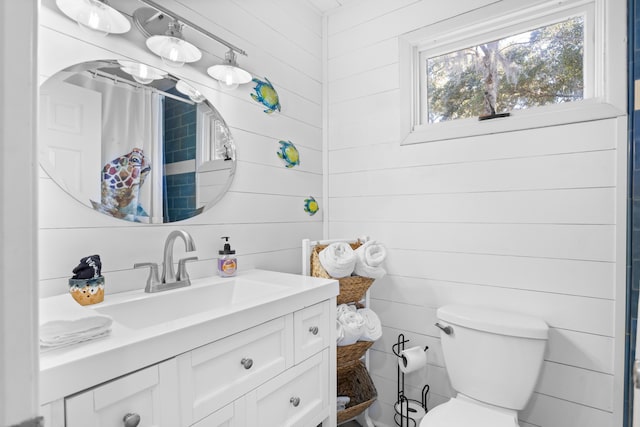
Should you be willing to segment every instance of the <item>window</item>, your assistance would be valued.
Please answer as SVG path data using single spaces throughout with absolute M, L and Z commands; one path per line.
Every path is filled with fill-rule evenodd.
M 420 56 L 423 68 L 427 71 L 421 76 L 424 94 L 421 122 L 434 123 L 461 118 L 478 117 L 485 119 L 497 117 L 510 111 L 551 104 L 570 102 L 583 99 L 584 18 L 580 16 L 525 32 L 433 57 L 422 51 Z
M 413 143 L 507 131 L 624 115 L 626 111 L 624 67 L 614 67 L 605 61 L 607 57 L 624 57 L 624 30 L 606 24 L 605 19 L 612 23 L 617 12 L 624 23 L 624 8 L 618 9 L 606 0 L 563 0 L 529 2 L 525 4 L 516 0 L 504 0 L 415 31 L 400 38 L 401 95 L 405 116 L 404 125 L 406 136 L 403 143 Z M 618 49 L 615 55 L 608 49 Z

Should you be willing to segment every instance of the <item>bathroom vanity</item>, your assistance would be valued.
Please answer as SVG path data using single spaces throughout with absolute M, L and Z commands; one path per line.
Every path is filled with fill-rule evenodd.
M 186 426 L 208 427 L 221 426 L 302 426 L 335 426 L 335 298 L 338 292 L 338 281 L 252 269 L 233 278 L 210 278 L 194 280 L 190 287 L 153 294 L 136 291 L 106 296 L 105 302 L 86 309 L 110 315 L 115 321 L 109 337 L 42 353 L 40 360 L 40 398 L 47 427 Z M 57 298 L 72 298 L 67 294 L 41 300 L 43 304 L 55 304 Z

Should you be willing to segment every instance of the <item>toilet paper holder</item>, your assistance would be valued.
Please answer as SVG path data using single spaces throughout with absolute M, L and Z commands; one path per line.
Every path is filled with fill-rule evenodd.
M 429 390 L 429 385 L 425 385 L 422 389 L 420 401 L 408 398 L 405 394 L 405 373 L 400 368 L 400 364 L 398 364 L 397 371 L 397 400 L 394 406 L 395 413 L 394 420 L 397 426 L 402 427 L 417 427 L 420 420 L 428 411 L 427 406 L 427 397 Z M 398 358 L 402 359 L 406 344 L 409 341 L 402 333 L 398 335 L 397 341 L 392 347 L 392 351 Z M 428 346 L 424 346 L 424 351 L 428 351 Z

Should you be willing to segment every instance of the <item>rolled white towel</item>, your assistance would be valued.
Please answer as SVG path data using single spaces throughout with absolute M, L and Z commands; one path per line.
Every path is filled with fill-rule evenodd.
M 106 336 L 111 332 L 112 318 L 108 316 L 98 314 L 91 308 L 78 305 L 69 295 L 41 300 L 39 307 L 39 324 L 40 346 L 44 349 L 58 348 Z
M 381 278 L 387 273 L 381 265 L 386 257 L 386 250 L 384 246 L 372 240 L 364 243 L 354 251 L 356 258 L 356 262 L 354 268 L 354 273 L 359 276 L 367 277 L 377 279 Z
M 322 266 L 331 277 L 338 278 L 348 277 L 353 273 L 356 260 L 356 256 L 353 250 L 349 244 L 344 242 L 336 242 L 330 244 L 318 253 L 319 260 Z
M 344 314 L 348 312 L 356 312 L 357 310 L 356 306 L 352 304 L 341 304 L 336 307 L 336 318 L 339 319 Z
M 336 342 L 338 343 L 345 339 L 345 333 L 344 328 L 341 323 L 337 320 L 336 321 Z
M 363 317 L 355 311 L 347 309 L 337 318 L 337 322 L 342 326 L 342 336 L 336 340 L 338 346 L 344 346 L 354 344 L 359 340 L 363 333 L 365 324 Z
M 357 313 L 361 315 L 364 321 L 363 332 L 359 340 L 366 341 L 375 341 L 379 339 L 382 335 L 382 331 L 381 322 L 379 318 L 375 312 L 369 308 L 362 308 L 357 310 Z
M 346 409 L 346 407 L 350 402 L 350 397 L 348 396 L 337 396 L 336 402 L 337 404 L 337 410 L 340 411 Z

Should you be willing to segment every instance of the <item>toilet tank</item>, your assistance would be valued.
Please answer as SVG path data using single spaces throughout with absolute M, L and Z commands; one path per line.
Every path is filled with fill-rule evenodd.
M 448 305 L 437 309 L 437 316 L 440 326 L 452 326 L 450 335 L 441 330 L 441 341 L 446 368 L 452 385 L 457 392 L 486 403 L 519 411 L 525 407 L 533 391 L 542 366 L 549 327 L 540 319 L 515 313 L 477 307 L 458 305 Z

